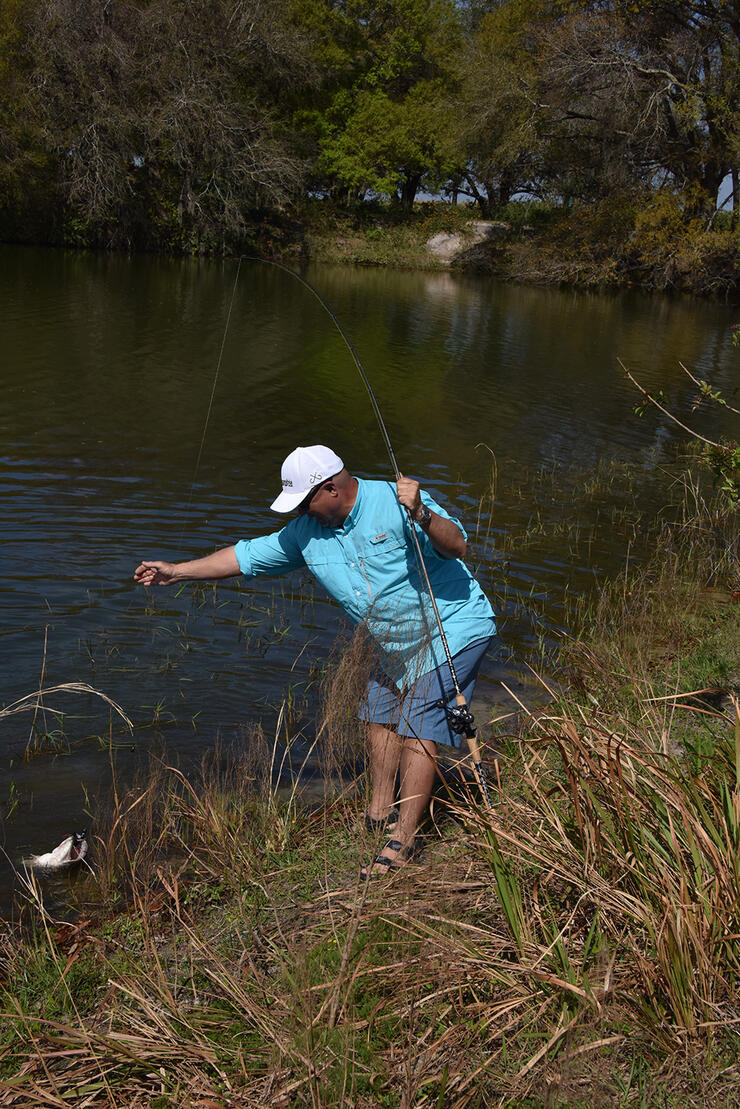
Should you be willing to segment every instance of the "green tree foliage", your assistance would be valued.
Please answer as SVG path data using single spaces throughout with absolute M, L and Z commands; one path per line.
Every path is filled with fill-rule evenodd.
M 447 125 L 455 81 L 453 63 L 461 45 L 461 20 L 452 0 L 308 0 L 299 14 L 316 36 L 316 61 L 321 66 L 332 65 L 312 111 L 301 112 L 300 121 L 316 135 L 318 186 L 351 198 L 362 198 L 368 191 L 397 198 L 409 209 L 422 182 L 438 185 L 454 166 Z

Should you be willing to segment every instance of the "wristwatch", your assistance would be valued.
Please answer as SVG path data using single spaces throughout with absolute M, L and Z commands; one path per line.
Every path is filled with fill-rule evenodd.
M 415 517 L 416 522 L 424 529 L 430 522 L 432 514 L 430 509 L 426 505 L 422 503 Z

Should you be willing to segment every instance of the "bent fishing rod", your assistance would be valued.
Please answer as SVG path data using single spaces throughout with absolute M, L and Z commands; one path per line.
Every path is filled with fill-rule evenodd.
M 474 724 L 474 718 L 460 685 L 416 529 L 411 510 L 406 508 L 410 533 L 415 555 L 433 611 L 455 694 L 455 706 L 450 706 L 443 699 L 436 703 L 445 711 L 451 731 L 465 736 L 476 778 L 488 809 L 492 807 Z M 284 264 L 268 259 L 244 255 L 239 260 L 257 261 L 274 266 L 292 276 L 314 295 L 332 320 L 350 352 L 370 399 L 390 460 L 396 481 L 402 477 L 387 429 L 376 398 L 367 375 L 354 346 L 334 311 L 319 291 L 304 277 Z

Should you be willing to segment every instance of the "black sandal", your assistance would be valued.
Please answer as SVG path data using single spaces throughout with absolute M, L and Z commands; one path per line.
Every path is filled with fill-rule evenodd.
M 400 870 L 417 855 L 417 850 L 414 845 L 404 847 L 399 840 L 389 840 L 384 846 L 383 851 L 390 850 L 396 852 L 398 858 L 390 859 L 381 852 L 360 874 L 361 880 L 369 880 L 386 875 L 393 870 Z M 385 868 L 384 872 L 373 872 L 372 868 L 377 864 Z M 399 858 L 406 861 L 399 863 Z

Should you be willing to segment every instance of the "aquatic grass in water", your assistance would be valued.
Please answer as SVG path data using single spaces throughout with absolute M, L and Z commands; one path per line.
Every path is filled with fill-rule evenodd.
M 45 696 L 67 693 L 92 695 L 101 699 L 123 720 L 129 730 L 133 730 L 133 724 L 120 706 L 104 693 L 83 682 L 67 682 L 44 688 L 40 686 L 38 690 L 21 698 L 0 709 L 0 720 L 22 712 L 33 711 L 35 720 L 38 713 L 52 712 L 61 725 L 64 715 L 61 711 L 50 708 L 44 701 Z M 65 745 L 66 739 L 61 726 L 51 732 L 44 731 L 33 723 L 25 754 L 26 759 L 51 745 L 54 750 L 60 744 Z

